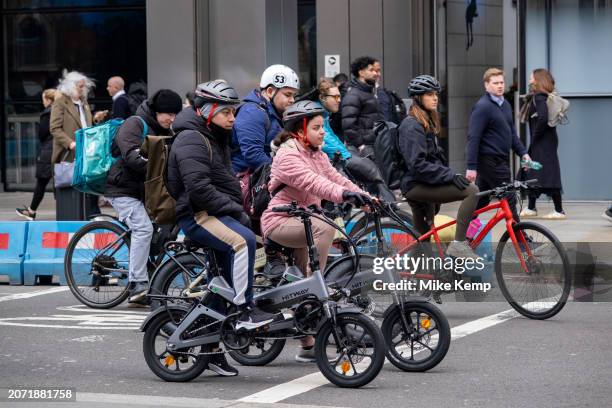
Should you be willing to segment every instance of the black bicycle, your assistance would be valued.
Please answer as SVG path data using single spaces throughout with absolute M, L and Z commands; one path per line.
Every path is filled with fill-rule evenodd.
M 93 220 L 78 230 L 70 240 L 64 258 L 64 270 L 68 286 L 76 298 L 82 303 L 92 308 L 106 309 L 114 307 L 125 301 L 129 295 L 128 275 L 129 263 L 130 238 L 131 230 L 116 218 L 109 215 L 97 215 Z M 166 254 L 163 249 L 164 243 L 176 240 L 180 229 L 176 226 L 160 226 L 154 225 L 154 231 L 149 258 L 147 264 L 148 274 L 152 277 L 153 272 L 164 260 Z

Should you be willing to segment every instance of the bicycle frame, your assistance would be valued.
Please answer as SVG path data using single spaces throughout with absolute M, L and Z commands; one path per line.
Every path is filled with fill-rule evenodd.
M 502 198 L 498 202 L 490 204 L 482 208 L 475 211 L 472 215 L 477 216 L 488 211 L 497 210 L 496 214 L 487 223 L 484 227 L 470 243 L 471 248 L 474 249 L 478 247 L 486 235 L 500 222 L 505 221 L 506 229 L 517 254 L 522 268 L 525 273 L 529 273 L 527 265 L 522 255 L 519 245 L 519 241 L 514 231 L 513 227 L 516 222 L 513 217 L 512 211 L 506 198 Z M 439 226 L 435 226 L 426 233 L 420 236 L 417 241 L 421 243 L 429 240 L 433 236 L 440 256 L 444 258 L 444 252 L 438 232 L 457 223 L 458 221 L 454 220 Z M 527 240 L 521 232 L 519 239 L 526 249 L 528 259 L 532 256 L 531 250 L 527 244 Z M 401 255 L 407 252 L 413 246 L 410 245 L 398 252 Z

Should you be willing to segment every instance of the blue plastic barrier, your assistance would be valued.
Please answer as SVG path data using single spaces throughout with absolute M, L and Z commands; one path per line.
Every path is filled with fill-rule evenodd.
M 0 282 L 20 285 L 23 284 L 23 262 L 26 249 L 26 240 L 28 232 L 28 222 L 0 222 Z
M 64 255 L 69 242 L 73 234 L 88 222 L 82 221 L 65 221 L 59 222 L 47 221 L 30 222 L 27 241 L 27 249 L 24 257 L 23 266 L 23 283 L 26 285 L 33 285 L 37 283 L 37 277 L 44 276 L 52 276 L 53 281 L 65 285 L 66 281 L 64 273 Z

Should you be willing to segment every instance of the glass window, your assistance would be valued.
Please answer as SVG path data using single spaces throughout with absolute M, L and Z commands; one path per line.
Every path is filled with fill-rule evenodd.
M 548 64 L 547 59 L 547 45 L 546 22 L 546 5 L 547 1 L 543 0 L 534 0 L 526 2 L 526 17 L 525 30 L 526 39 L 525 43 L 526 47 L 526 69 L 527 77 L 529 77 L 529 73 L 538 68 L 547 68 Z
M 80 71 L 95 79 L 97 86 L 91 98 L 107 99 L 106 82 L 110 76 L 120 75 L 129 83 L 146 78 L 146 19 L 144 11 L 61 13 L 48 13 L 5 15 L 7 92 L 8 100 L 16 102 L 23 102 L 35 99 L 37 103 L 43 89 L 56 86 L 63 69 Z
M 316 31 L 316 0 L 298 0 L 298 31 L 299 53 L 298 57 L 299 61 L 299 74 L 302 85 L 302 91 L 308 91 L 317 85 L 318 80 L 316 72 L 317 54 L 317 48 L 316 44 L 317 40 Z
M 562 93 L 585 93 L 589 94 L 612 93 L 612 77 L 609 73 L 612 62 L 612 5 L 612 1 L 564 0 L 555 0 L 552 5 L 551 32 L 551 64 L 550 69 L 555 78 L 558 89 Z
M 46 8 L 77 7 L 100 6 L 110 7 L 125 6 L 145 6 L 145 0 L 5 0 L 3 1 L 5 9 L 23 9 Z

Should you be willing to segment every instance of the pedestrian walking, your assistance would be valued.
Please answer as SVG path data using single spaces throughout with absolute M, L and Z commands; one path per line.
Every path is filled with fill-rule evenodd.
M 57 88 L 59 92 L 52 106 L 50 118 L 50 131 L 53 137 L 52 164 L 63 162 L 74 162 L 76 145 L 75 136 L 76 131 L 92 125 L 92 114 L 87 100 L 89 92 L 95 85 L 92 79 L 79 72 L 65 70 Z M 99 213 L 98 196 L 85 194 L 85 219 L 90 215 Z M 74 206 L 78 203 L 64 203 L 63 198 L 59 198 L 56 190 L 56 199 L 59 209 L 68 206 Z M 69 196 L 73 198 L 81 195 L 76 193 Z
M 511 105 L 504 98 L 505 83 L 503 71 L 497 68 L 490 68 L 484 72 L 483 81 L 486 92 L 474 106 L 469 120 L 468 137 L 466 149 L 467 163 L 466 178 L 471 182 L 475 182 L 481 191 L 488 190 L 499 186 L 504 183 L 510 183 L 512 179 L 509 164 L 509 157 L 511 149 L 525 161 L 532 161 L 526 149 L 520 141 L 517 134 Z M 515 220 L 519 222 L 519 216 L 516 209 L 516 198 L 513 196 L 508 199 Z M 480 198 L 477 209 L 487 206 L 490 200 L 488 195 Z
M 537 216 L 536 201 L 541 194 L 547 194 L 554 202 L 554 211 L 542 217 L 546 219 L 557 220 L 565 219 L 566 215 L 562 206 L 562 189 L 560 165 L 558 154 L 558 138 L 556 128 L 548 125 L 547 96 L 555 90 L 555 80 L 547 69 L 537 69 L 532 72 L 529 82 L 530 90 L 521 113 L 521 122 L 528 122 L 531 138 L 528 153 L 533 160 L 539 162 L 543 167 L 539 170 L 528 169 L 522 172 L 525 180 L 538 179 L 537 189 L 530 190 L 528 194 L 528 208 L 523 210 L 519 216 L 527 218 Z
M 36 218 L 36 212 L 44 196 L 46 187 L 53 176 L 53 171 L 51 162 L 53 147 L 53 137 L 50 131 L 50 126 L 51 106 L 55 99 L 56 89 L 46 89 L 42 94 L 42 101 L 44 109 L 40 116 L 38 137 L 40 144 L 36 161 L 36 184 L 30 205 L 15 209 L 17 214 L 31 221 Z

